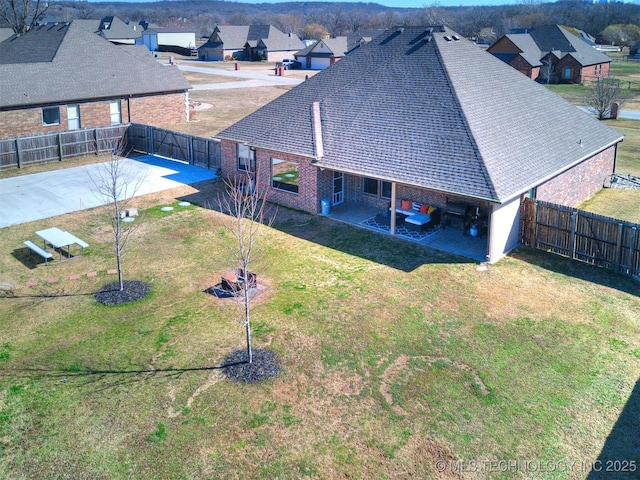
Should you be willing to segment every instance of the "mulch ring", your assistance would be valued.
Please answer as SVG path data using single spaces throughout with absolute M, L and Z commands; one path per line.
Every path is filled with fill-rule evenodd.
M 123 284 L 124 288 L 121 291 L 119 287 L 119 282 L 114 282 L 107 285 L 100 289 L 94 296 L 95 300 L 103 305 L 112 306 L 133 302 L 143 299 L 148 295 L 150 289 L 149 284 L 139 281 L 124 281 Z
M 248 357 L 246 349 L 241 350 L 237 350 L 230 354 L 224 359 L 222 369 L 223 374 L 228 378 L 237 382 L 253 384 L 257 383 L 277 377 L 280 372 L 280 363 L 278 357 L 273 351 L 266 349 L 253 349 L 253 359 L 252 363 L 248 363 Z

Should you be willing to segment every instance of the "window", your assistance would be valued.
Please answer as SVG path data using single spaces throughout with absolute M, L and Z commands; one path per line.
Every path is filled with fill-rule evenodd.
M 247 145 L 239 144 L 237 146 L 238 170 L 246 171 L 251 172 L 255 172 L 255 149 Z
M 122 123 L 121 118 L 121 104 L 120 100 L 110 101 L 110 121 L 111 125 L 118 125 Z
M 299 186 L 298 163 L 272 158 L 272 187 L 294 193 L 299 193 Z
M 59 125 L 60 123 L 60 110 L 58 106 L 54 107 L 48 107 L 42 108 L 42 122 L 44 126 Z
M 366 177 L 363 177 L 363 192 L 370 195 L 379 196 L 383 198 L 391 198 L 391 183 L 389 182 Z
M 67 109 L 68 127 L 69 130 L 76 130 L 81 128 L 80 119 L 80 112 L 79 105 L 76 104 L 72 105 L 67 105 Z

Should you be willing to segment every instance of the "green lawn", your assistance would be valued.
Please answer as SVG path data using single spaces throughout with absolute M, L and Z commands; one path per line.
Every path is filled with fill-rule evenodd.
M 223 218 L 218 213 L 195 206 L 161 213 L 159 207 L 185 198 L 195 204 L 215 197 L 205 184 L 200 192 L 187 188 L 137 199 L 141 226 L 125 257 L 125 278 L 143 280 L 151 284 L 151 297 L 130 305 L 108 308 L 95 303 L 91 294 L 113 278 L 105 273 L 115 263 L 98 210 L 57 217 L 54 223 L 91 243 L 86 256 L 46 268 L 27 255 L 21 243 L 50 220 L 1 229 L 0 281 L 15 284 L 15 297 L 0 299 L 0 478 L 272 479 L 277 478 L 459 478 L 449 467 L 475 466 L 478 472 L 463 474 L 463 478 L 538 478 L 520 471 L 499 472 L 496 461 L 593 463 L 598 457 L 640 377 L 640 286 L 629 278 L 524 248 L 483 272 L 466 260 L 322 218 L 280 208 L 275 228 L 263 231 L 261 260 L 254 268 L 264 288 L 252 312 L 255 347 L 268 347 L 280 355 L 282 372 L 278 379 L 259 385 L 238 385 L 223 378 L 216 366 L 232 351 L 245 345 L 235 305 L 204 294 L 230 266 L 216 239 Z M 613 437 L 627 448 L 619 452 L 622 459 L 640 462 L 639 452 L 632 449 L 638 430 L 631 429 Z M 540 478 L 585 478 L 589 471 L 557 470 Z

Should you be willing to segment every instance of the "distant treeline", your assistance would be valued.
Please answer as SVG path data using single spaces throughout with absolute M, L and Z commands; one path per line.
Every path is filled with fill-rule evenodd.
M 444 24 L 466 37 L 490 43 L 513 28 L 533 28 L 546 24 L 560 24 L 582 30 L 597 37 L 610 25 L 623 24 L 640 25 L 640 5 L 627 3 L 590 3 L 574 0 L 546 3 L 529 2 L 517 5 L 466 7 L 442 7 L 437 5 L 421 8 L 387 7 L 373 3 L 294 2 L 249 4 L 224 1 L 184 0 L 146 3 L 114 2 L 89 3 L 85 1 L 50 3 L 48 16 L 59 21 L 95 18 L 113 15 L 130 22 L 148 21 L 162 27 L 182 27 L 195 30 L 198 36 L 205 37 L 210 35 L 216 24 L 246 25 L 251 24 L 271 24 L 283 31 L 297 33 L 301 38 L 308 37 L 319 28 L 331 36 L 345 35 L 350 32 L 404 25 L 425 25 Z

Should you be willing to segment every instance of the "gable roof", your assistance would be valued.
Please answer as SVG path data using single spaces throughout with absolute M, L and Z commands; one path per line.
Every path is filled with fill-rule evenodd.
M 558 25 L 547 25 L 528 31 L 504 35 L 520 49 L 522 57 L 532 66 L 542 66 L 541 59 L 551 53 L 560 58 L 570 55 L 582 66 L 586 66 L 610 62 L 611 60 L 607 55 L 595 49 L 581 38 L 575 35 Z M 499 52 L 493 55 L 500 56 Z
M 155 61 L 149 52 L 142 56 L 143 45 L 137 51 L 117 46 L 73 23 L 38 26 L 21 35 L 14 35 L 0 43 L 0 108 L 57 103 L 123 96 L 171 92 L 185 92 L 191 87 L 177 67 L 164 66 Z
M 286 34 L 274 28 L 272 28 L 269 33 L 269 37 L 260 39 L 257 43 L 272 52 L 279 51 L 296 51 L 300 49 L 304 46 L 297 34 L 292 33 L 290 34 Z
M 76 24 L 111 41 L 124 40 L 133 40 L 142 36 L 143 27 L 138 25 L 129 25 L 116 16 L 106 16 L 101 19 L 89 19 L 73 20 Z
M 621 135 L 507 65 L 444 27 L 438 27 L 429 33 L 422 27 L 407 27 L 390 31 L 353 51 L 343 59 L 221 132 L 218 137 L 266 149 L 314 158 L 317 166 L 462 195 L 500 202 L 509 200 L 556 174 L 622 140 Z M 314 149 L 312 108 L 315 101 L 319 105 L 324 156 L 317 157 Z
M 199 48 L 210 48 L 221 47 L 227 50 L 243 50 L 247 44 L 251 47 L 255 47 L 260 43 L 270 50 L 275 51 L 287 50 L 286 51 L 298 50 L 304 47 L 299 37 L 295 34 L 286 34 L 271 25 L 245 25 L 239 26 L 217 25 L 206 43 Z

